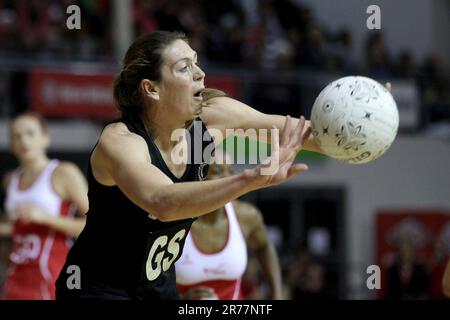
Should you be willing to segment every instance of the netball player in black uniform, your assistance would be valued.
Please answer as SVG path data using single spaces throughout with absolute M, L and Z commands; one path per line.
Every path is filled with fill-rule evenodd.
M 310 137 L 309 123 L 304 120 L 261 113 L 235 100 L 220 95 L 204 101 L 200 93 L 204 88 L 204 72 L 198 67 L 196 55 L 182 35 L 170 32 L 155 32 L 138 38 L 127 51 L 121 72 L 114 82 L 114 96 L 123 117 L 105 127 L 91 155 L 88 173 L 89 191 L 89 209 L 85 228 L 70 251 L 57 282 L 56 299 L 177 299 L 174 263 L 181 255 L 185 237 L 194 218 L 212 211 L 248 192 L 284 182 L 291 177 L 307 169 L 305 164 L 292 164 L 296 155 L 304 145 L 311 150 L 318 150 Z M 206 177 L 208 159 L 194 159 L 192 151 L 208 148 L 208 142 L 187 137 L 175 142 L 171 140 L 172 131 L 188 127 L 194 135 L 208 134 L 207 128 L 223 131 L 228 128 L 282 129 L 278 138 L 272 137 L 272 161 L 278 160 L 278 170 L 272 175 L 261 174 L 261 170 L 270 166 L 270 163 L 260 165 L 236 175 L 209 181 L 199 181 Z M 188 150 L 190 163 L 177 164 L 171 152 L 181 146 Z M 77 275 L 82 282 L 77 286 Z

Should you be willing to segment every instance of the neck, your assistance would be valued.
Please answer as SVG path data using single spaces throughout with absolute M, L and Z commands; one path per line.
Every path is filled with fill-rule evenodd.
M 31 172 L 40 172 L 48 163 L 50 161 L 46 155 L 42 155 L 35 158 L 27 160 L 23 160 L 20 162 L 21 164 L 22 169 Z
M 142 118 L 146 129 L 150 134 L 154 140 L 157 145 L 163 150 L 171 150 L 179 141 L 175 140 L 171 140 L 171 136 L 175 129 L 184 129 L 184 122 L 179 121 L 178 119 L 174 119 L 173 115 L 166 114 L 163 112 L 158 112 L 155 110 L 160 110 L 163 108 L 156 107 L 154 108 L 146 108 L 143 114 Z
M 203 223 L 213 225 L 220 219 L 225 212 L 223 211 L 225 210 L 224 207 L 222 207 L 218 209 L 202 216 L 200 216 L 198 220 L 199 220 Z

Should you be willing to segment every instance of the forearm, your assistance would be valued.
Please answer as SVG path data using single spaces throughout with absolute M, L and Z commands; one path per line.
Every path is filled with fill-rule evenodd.
M 235 199 L 248 192 L 256 189 L 251 182 L 252 178 L 245 172 L 229 177 L 206 181 L 196 182 L 175 183 L 161 188 L 152 195 L 153 208 L 157 208 L 156 216 L 163 221 L 170 221 L 200 216 L 206 214 L 224 206 L 227 203 Z
M 85 225 L 85 217 L 77 217 L 73 218 L 69 217 L 59 217 L 49 216 L 44 224 L 53 229 L 72 237 L 78 237 Z
M 274 247 L 271 243 L 267 243 L 267 245 L 257 251 L 257 257 L 259 261 L 265 277 L 271 289 L 272 299 L 277 300 L 283 299 L 282 290 L 282 285 L 281 270 L 278 257 L 276 251 Z
M 216 128 L 226 135 L 231 133 L 235 133 L 236 129 L 242 129 L 246 132 L 252 130 L 267 129 L 267 135 L 258 133 L 257 141 L 261 141 L 271 143 L 270 131 L 274 125 L 281 130 L 286 120 L 285 116 L 272 114 L 268 114 L 258 111 L 247 105 L 234 99 L 226 97 L 216 97 L 207 102 L 208 107 L 203 109 L 202 117 L 209 128 Z M 319 146 L 315 142 L 311 135 L 304 144 L 304 149 L 321 153 Z M 292 127 L 296 126 L 300 118 L 292 118 Z M 310 121 L 306 121 L 304 132 L 310 127 Z M 231 132 L 227 133 L 228 128 Z

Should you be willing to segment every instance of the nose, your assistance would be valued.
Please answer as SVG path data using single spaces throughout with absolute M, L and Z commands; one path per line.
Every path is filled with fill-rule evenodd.
M 194 81 L 199 81 L 204 80 L 205 76 L 205 74 L 202 69 L 198 66 L 196 64 L 195 68 L 194 77 Z

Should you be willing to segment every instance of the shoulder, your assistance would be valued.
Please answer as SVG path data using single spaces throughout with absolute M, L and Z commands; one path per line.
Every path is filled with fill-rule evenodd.
M 124 123 L 119 122 L 107 125 L 103 131 L 100 137 L 96 150 L 100 151 L 103 156 L 110 157 L 115 157 L 119 155 L 126 155 L 128 156 L 148 151 L 146 141 L 142 137 L 136 134 L 129 131 L 127 127 Z
M 55 178 L 60 179 L 65 179 L 80 175 L 82 175 L 81 171 L 77 165 L 71 162 L 67 161 L 62 161 L 56 168 L 53 174 Z
M 75 164 L 71 162 L 66 161 L 62 161 L 55 169 L 52 175 L 52 183 L 53 187 L 57 194 L 63 198 L 63 199 L 67 199 L 72 192 L 78 190 L 79 192 L 83 191 L 86 186 L 86 181 L 84 176 L 79 167 Z
M 260 210 L 253 204 L 249 202 L 240 200 L 233 200 L 232 203 L 236 211 L 239 212 L 239 215 L 251 217 L 252 216 L 260 216 L 261 214 Z
M 251 203 L 244 201 L 238 200 L 233 201 L 233 202 L 237 218 L 242 231 L 247 241 L 247 245 L 251 248 L 258 248 L 262 246 L 266 243 L 266 235 L 265 226 L 262 213 L 256 206 Z
M 241 225 L 252 226 L 254 227 L 262 223 L 263 220 L 261 211 L 253 204 L 249 202 L 240 200 L 236 200 L 232 202 L 234 207 L 237 217 Z
M 146 145 L 145 139 L 137 134 L 130 132 L 125 124 L 121 122 L 113 123 L 106 126 L 101 135 L 99 141 L 99 146 L 103 148 L 109 149 L 115 147 L 113 146 L 118 146 L 122 147 L 127 145 L 131 143 L 133 145 L 138 145 L 142 144 Z

